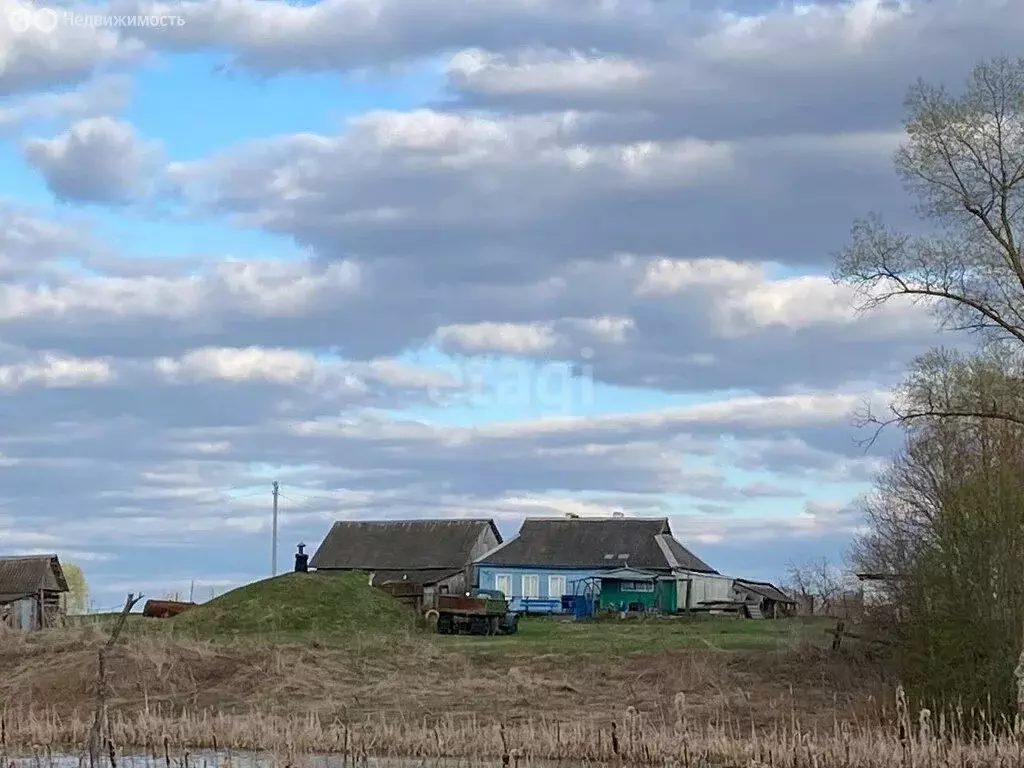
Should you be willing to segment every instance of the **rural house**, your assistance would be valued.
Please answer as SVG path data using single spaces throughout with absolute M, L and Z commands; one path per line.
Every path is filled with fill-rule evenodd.
M 894 584 L 898 584 L 904 578 L 897 574 L 878 571 L 871 572 L 860 572 L 856 573 L 860 588 L 860 598 L 864 607 L 877 607 L 889 603 Z
M 0 625 L 13 629 L 31 631 L 57 626 L 63 622 L 65 610 L 63 596 L 70 590 L 57 555 L 34 555 L 30 556 L 0 556 Z
M 694 555 L 673 537 L 667 518 L 569 518 L 535 518 L 525 520 L 518 534 L 475 561 L 479 588 L 501 590 L 511 601 L 514 611 L 551 613 L 594 610 L 653 610 L 670 613 L 692 609 L 707 601 L 732 599 L 733 583 Z
M 464 592 L 473 582 L 472 564 L 475 559 L 499 545 L 502 538 L 494 522 L 488 519 L 421 519 L 415 520 L 357 521 L 336 521 L 308 564 L 318 572 L 362 571 L 368 573 L 373 585 L 386 588 L 398 597 L 403 597 L 420 607 L 431 602 L 435 594 Z

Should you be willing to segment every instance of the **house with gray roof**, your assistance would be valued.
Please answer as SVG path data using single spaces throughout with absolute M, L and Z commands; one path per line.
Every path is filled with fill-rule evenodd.
M 472 567 L 473 561 L 502 543 L 502 536 L 492 519 L 414 519 L 410 520 L 345 520 L 335 522 L 309 562 L 309 566 L 319 572 L 361 571 L 367 573 L 371 584 L 378 586 L 401 583 L 419 588 L 419 592 L 460 593 L 473 583 Z
M 576 598 L 583 598 L 602 610 L 653 610 L 670 613 L 689 609 L 704 601 L 732 598 L 732 580 L 719 573 L 673 537 L 668 518 L 640 518 L 617 516 L 609 518 L 530 518 L 524 521 L 518 534 L 479 558 L 475 564 L 479 588 L 500 590 L 511 600 L 513 609 L 525 612 L 557 613 L 567 611 Z
M 70 589 L 57 554 L 23 556 L 0 556 L 0 625 L 19 630 L 38 630 L 61 624 L 65 611 L 65 604 L 63 597 Z

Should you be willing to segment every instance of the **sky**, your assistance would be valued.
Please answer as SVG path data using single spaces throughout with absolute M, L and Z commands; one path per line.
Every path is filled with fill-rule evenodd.
M 129 592 L 206 598 L 271 571 L 271 482 L 281 482 L 278 567 L 288 569 L 298 541 L 314 550 L 335 518 L 493 517 L 507 537 L 529 515 L 665 515 L 679 540 L 724 574 L 780 581 L 789 563 L 842 555 L 863 523 L 855 505 L 900 439 L 890 432 L 868 449 L 852 415 L 867 402 L 883 406 L 910 359 L 944 339 L 923 307 L 896 304 L 858 315 L 850 289 L 831 283 L 829 270 L 857 218 L 877 211 L 894 227 L 924 228 L 891 165 L 902 134 L 903 96 L 917 77 L 958 87 L 979 58 L 1015 53 L 1024 19 L 1011 0 L 931 0 L 794 3 L 633 0 L 207 0 L 26 3 L 0 2 L 0 554 L 52 552 L 83 567 L 97 608 L 113 608 Z

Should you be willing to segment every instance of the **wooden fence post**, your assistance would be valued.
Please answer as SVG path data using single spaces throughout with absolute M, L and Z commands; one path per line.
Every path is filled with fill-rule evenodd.
M 842 620 L 838 620 L 836 627 L 832 632 L 833 636 L 832 644 L 831 648 L 833 652 L 837 652 L 840 649 L 842 636 L 845 632 L 845 622 Z

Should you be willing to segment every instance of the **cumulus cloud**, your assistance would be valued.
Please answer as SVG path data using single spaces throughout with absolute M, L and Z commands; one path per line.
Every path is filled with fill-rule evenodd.
M 557 340 L 550 325 L 544 324 L 478 323 L 443 326 L 435 331 L 435 339 L 441 348 L 469 354 L 542 353 L 552 348 Z
M 1023 20 L 1011 1 L 855 2 L 737 11 L 712 3 L 439 0 L 295 3 L 262 0 L 144 3 L 123 0 L 113 12 L 182 15 L 182 27 L 62 28 L 56 37 L 0 35 L 0 92 L 19 95 L 0 111 L 0 129 L 32 134 L 23 151 L 59 200 L 105 204 L 130 217 L 134 200 L 173 193 L 174 212 L 276 235 L 296 246 L 288 257 L 213 254 L 200 231 L 191 252 L 159 259 L 140 242 L 131 256 L 100 240 L 88 221 L 0 205 L 0 474 L 0 551 L 61 549 L 94 563 L 109 590 L 125 588 L 156 548 L 216 560 L 222 587 L 265 572 L 270 478 L 281 480 L 283 535 L 313 546 L 334 517 L 494 515 L 510 530 L 527 514 L 665 515 L 686 543 L 772 552 L 766 541 L 822 542 L 848 538 L 859 523 L 848 502 L 879 468 L 893 437 L 866 456 L 850 430 L 851 412 L 867 400 L 879 403 L 910 358 L 940 340 L 923 307 L 894 305 L 867 317 L 853 313 L 849 293 L 823 275 L 854 217 L 880 207 L 894 223 L 920 227 L 889 166 L 900 132 L 902 92 L 916 77 L 959 79 L 975 58 L 1015 47 Z M 338 130 L 263 137 L 186 161 L 165 163 L 158 131 L 145 137 L 117 118 L 128 82 L 103 75 L 148 50 L 211 53 L 234 74 L 387 73 L 405 65 L 445 86 L 429 103 L 353 114 Z M 153 584 L 191 585 L 191 577 L 171 568 Z M 78 91 L 33 96 L 30 87 L 84 84 Z M 77 120 L 56 137 L 37 124 Z
M 32 22 L 41 5 L 20 0 L 0 0 L 0 16 L 4 23 L 0 24 L 0 96 L 21 93 L 36 89 L 77 84 L 88 80 L 99 67 L 105 64 L 122 64 L 137 61 L 146 48 L 140 41 L 127 39 L 114 30 L 101 26 L 86 26 L 58 23 L 51 29 L 41 29 Z
M 21 97 L 8 106 L 0 108 L 0 131 L 14 132 L 38 121 L 58 121 L 94 117 L 122 110 L 130 98 L 131 80 L 126 75 L 104 75 L 89 81 L 73 89 L 61 92 L 36 93 Z
M 538 40 L 549 44 L 604 48 L 612 46 L 637 50 L 662 44 L 655 3 L 642 0 L 634 3 L 562 0 L 507 0 L 498 4 L 477 0 L 412 1 L 378 0 L 367 2 L 328 0 L 305 6 L 277 0 L 265 3 L 254 0 L 190 0 L 186 2 L 121 2 L 114 6 L 125 11 L 181 15 L 187 23 L 172 29 L 137 30 L 147 43 L 170 50 L 187 51 L 214 46 L 230 50 L 239 66 L 262 73 L 320 70 L 357 70 L 419 60 L 450 48 L 477 45 L 505 51 Z
M 151 194 L 155 176 L 163 168 L 162 152 L 159 142 L 141 140 L 130 124 L 108 117 L 97 117 L 79 120 L 63 133 L 51 139 L 31 138 L 22 143 L 25 158 L 40 171 L 53 195 L 60 200 L 114 204 L 131 202 Z
M 114 377 L 109 361 L 73 358 L 47 354 L 37 361 L 33 361 L 11 365 L 0 365 L 0 388 L 9 391 L 32 385 L 38 385 L 49 388 L 60 388 L 107 383 Z

